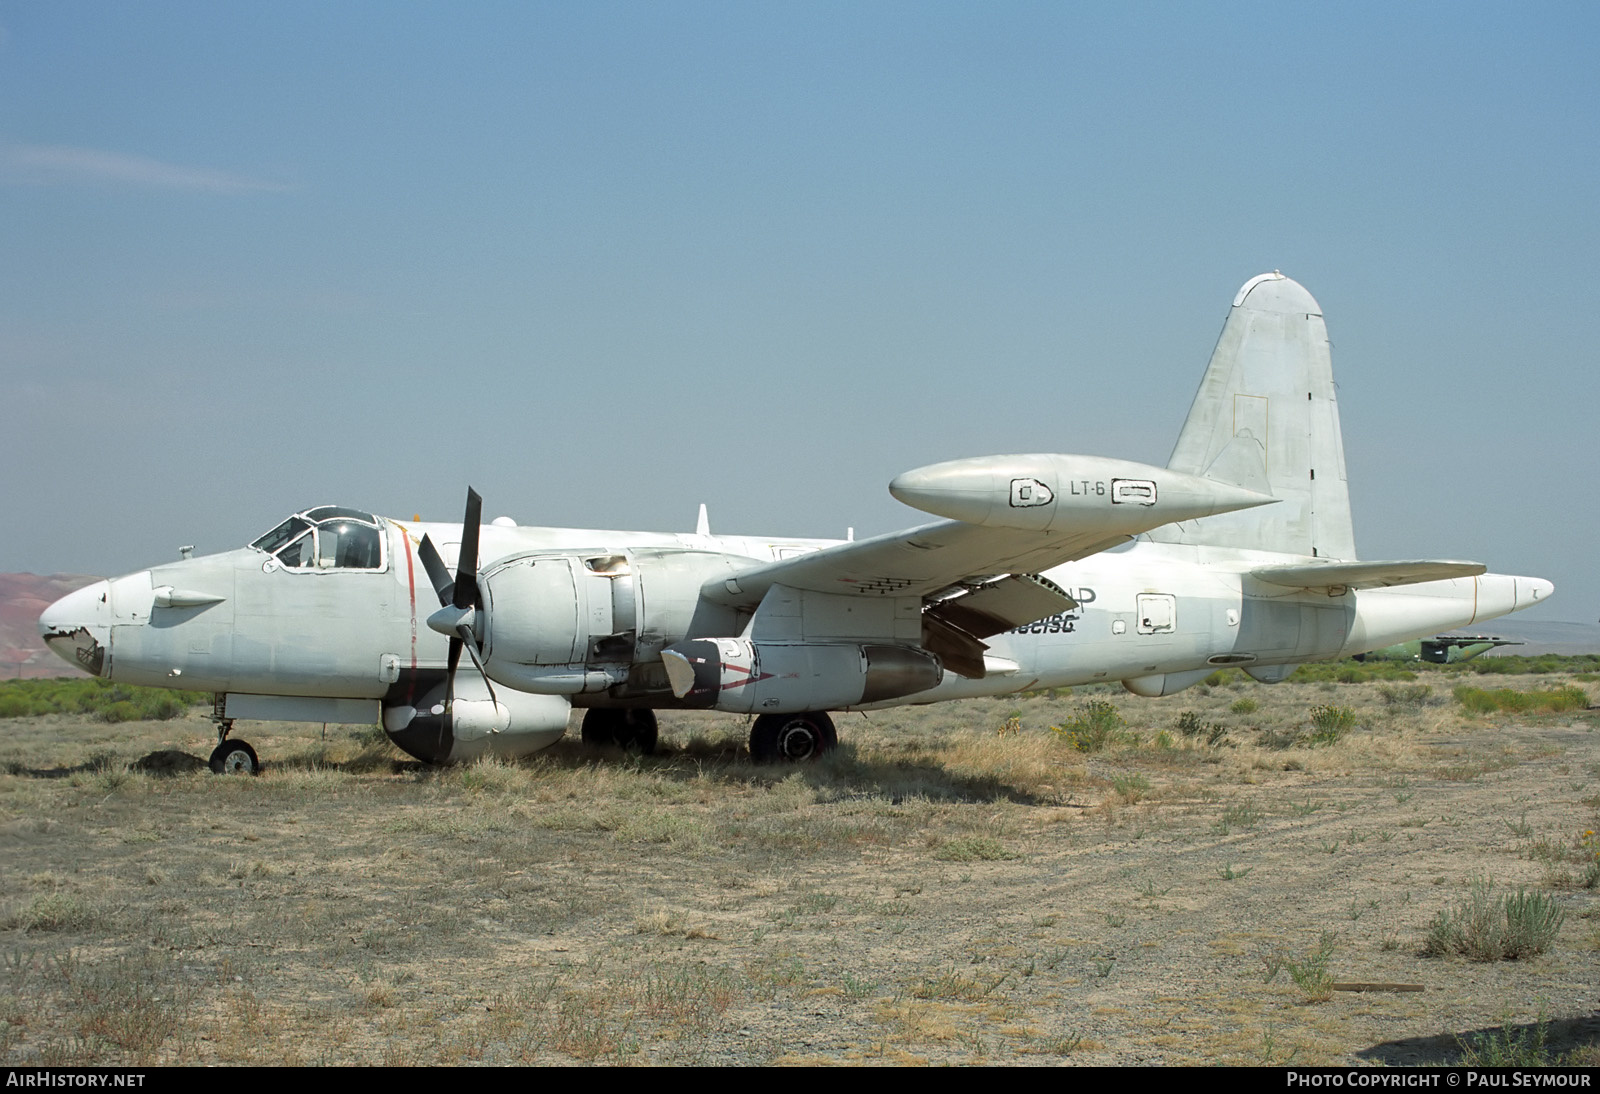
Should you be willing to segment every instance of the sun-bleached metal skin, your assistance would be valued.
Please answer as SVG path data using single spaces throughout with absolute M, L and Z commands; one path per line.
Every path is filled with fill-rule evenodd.
M 462 525 L 395 521 L 333 506 L 297 513 L 247 548 L 160 565 L 78 590 L 49 607 L 38 624 L 47 643 L 68 662 L 109 680 L 215 691 L 223 733 L 236 717 L 382 724 L 399 747 L 429 762 L 529 754 L 560 739 L 576 706 L 601 730 L 661 708 L 698 707 L 757 714 L 751 749 L 760 758 L 815 754 L 834 740 L 827 712 L 1116 680 L 1146 696 L 1169 695 L 1228 665 L 1273 683 L 1304 662 L 1348 656 L 1484 621 L 1543 602 L 1554 589 L 1543 579 L 1490 574 L 1482 564 L 1450 560 L 1358 561 L 1327 336 L 1319 305 L 1303 287 L 1276 272 L 1251 279 L 1237 294 L 1167 468 L 1084 455 L 1029 454 L 958 459 L 905 472 L 889 485 L 895 498 L 944 520 L 865 540 L 838 541 L 713 535 L 702 507 L 694 534 L 519 527 L 504 517 L 480 526 L 478 551 L 457 571 Z M 450 641 L 471 643 L 451 678 Z

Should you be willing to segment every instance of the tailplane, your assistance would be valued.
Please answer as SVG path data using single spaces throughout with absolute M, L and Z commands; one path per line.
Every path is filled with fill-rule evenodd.
M 1311 557 L 1352 560 L 1356 558 L 1338 410 L 1332 375 L 1330 345 L 1320 306 L 1301 285 L 1275 271 L 1252 278 L 1238 292 L 1167 467 L 1274 496 L 1281 504 L 1161 527 L 1150 534 L 1156 541 L 1268 551 Z

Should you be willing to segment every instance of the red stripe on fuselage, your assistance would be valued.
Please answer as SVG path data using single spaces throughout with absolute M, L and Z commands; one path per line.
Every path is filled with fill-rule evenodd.
M 401 525 L 402 540 L 405 546 L 410 614 L 410 672 L 408 677 L 407 704 L 411 705 L 415 697 L 417 657 L 417 614 L 415 598 L 414 564 L 410 536 Z

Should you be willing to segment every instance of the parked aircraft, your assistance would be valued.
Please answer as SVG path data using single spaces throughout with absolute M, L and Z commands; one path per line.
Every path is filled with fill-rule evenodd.
M 1455 561 L 1357 561 L 1327 332 L 1318 302 L 1277 271 L 1250 279 L 1238 293 L 1167 467 L 1092 456 L 1033 454 L 957 459 L 900 474 L 888 488 L 900 501 L 945 520 L 851 542 L 712 535 L 703 519 L 694 535 L 521 527 L 503 518 L 483 527 L 479 496 L 470 491 L 462 525 L 395 521 L 332 505 L 295 514 L 243 549 L 155 566 L 73 592 L 44 611 L 39 625 L 46 642 L 65 659 L 107 679 L 214 691 L 219 738 L 213 769 L 257 771 L 254 749 L 229 734 L 235 718 L 381 724 L 398 747 L 428 762 L 530 754 L 563 736 L 573 707 L 584 708 L 583 740 L 652 749 L 658 708 L 707 708 L 754 715 L 749 750 L 759 760 L 812 758 L 837 741 L 829 713 L 1114 680 L 1140 696 L 1172 695 L 1225 665 L 1274 683 L 1305 661 L 1343 657 L 1515 612 L 1546 599 L 1554 587 L 1542 579 L 1486 574 L 1483 564 Z
M 1487 635 L 1438 635 L 1431 638 L 1416 639 L 1353 656 L 1356 661 L 1423 661 L 1440 664 L 1470 661 L 1497 647 L 1526 644 L 1522 641 Z

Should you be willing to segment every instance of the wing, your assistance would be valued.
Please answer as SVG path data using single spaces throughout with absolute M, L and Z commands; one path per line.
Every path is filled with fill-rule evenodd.
M 958 517 L 751 568 L 702 587 L 703 598 L 754 614 L 752 633 L 777 641 L 870 640 L 919 645 L 939 655 L 953 672 L 983 677 L 983 638 L 1076 606 L 1070 596 L 1036 573 L 1097 553 L 1161 524 L 1269 503 L 1271 497 L 1170 470 L 1096 457 L 1033 455 L 954 461 L 901 475 L 890 487 L 896 497 L 928 512 Z
M 1128 540 L 1128 534 L 1109 535 L 1097 530 L 1074 533 L 1033 532 L 977 526 L 958 521 L 942 521 L 894 533 L 847 543 L 744 571 L 720 585 L 706 588 L 704 594 L 731 607 L 755 608 L 774 584 L 820 593 L 862 596 L 927 596 L 964 581 L 978 581 L 1001 574 L 1032 573 L 1094 554 Z

